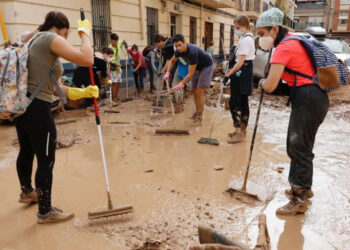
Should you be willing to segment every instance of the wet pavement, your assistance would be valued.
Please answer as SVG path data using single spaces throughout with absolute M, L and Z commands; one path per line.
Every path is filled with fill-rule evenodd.
M 248 204 L 236 200 L 223 192 L 229 187 L 241 187 L 248 157 L 250 142 L 257 105 L 257 97 L 253 98 L 248 136 L 245 143 L 236 146 L 226 143 L 232 124 L 229 111 L 221 109 L 212 136 L 221 142 L 220 146 L 201 145 L 197 143 L 198 139 L 209 135 L 214 108 L 206 108 L 203 127 L 193 128 L 189 118 L 194 110 L 191 96 L 186 103 L 186 111 L 176 116 L 179 128 L 190 129 L 191 136 L 161 136 L 153 134 L 156 128 L 172 128 L 171 114 L 160 115 L 158 119 L 150 119 L 151 102 L 139 99 L 115 108 L 121 114 L 102 114 L 102 128 L 107 164 L 110 176 L 112 199 L 115 204 L 132 204 L 135 210 L 134 214 L 89 222 L 86 215 L 89 210 L 106 205 L 106 195 L 96 127 L 93 115 L 86 116 L 83 110 L 67 111 L 67 118 L 76 118 L 79 122 L 58 126 L 59 137 L 76 136 L 75 145 L 57 150 L 53 187 L 53 205 L 76 213 L 73 221 L 55 225 L 36 225 L 37 207 L 18 204 L 19 186 L 15 166 L 18 146 L 12 144 L 16 137 L 14 126 L 0 126 L 0 132 L 0 189 L 4 190 L 0 210 L 0 249 L 151 249 L 185 249 L 189 244 L 198 243 L 197 226 L 201 224 L 210 226 L 248 247 L 254 248 L 258 232 L 258 217 L 260 213 L 266 213 L 272 249 L 347 249 L 350 241 L 350 189 L 347 184 L 350 177 L 350 172 L 347 168 L 350 164 L 350 122 L 346 112 L 350 111 L 350 106 L 346 104 L 333 106 L 319 130 L 315 143 L 314 178 L 312 205 L 306 214 L 294 217 L 276 217 L 275 210 L 288 201 L 283 190 L 289 186 L 287 181 L 289 161 L 284 148 L 290 110 L 285 107 L 283 98 L 267 97 L 263 106 L 247 188 L 249 192 L 258 194 L 262 201 Z M 278 174 L 278 168 L 284 171 Z M 58 120 L 65 118 L 59 115 Z M 171 110 L 166 106 L 165 111 Z

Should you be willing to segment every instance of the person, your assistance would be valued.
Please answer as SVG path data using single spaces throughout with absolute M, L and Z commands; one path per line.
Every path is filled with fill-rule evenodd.
M 111 43 L 109 44 L 109 48 L 113 49 L 114 54 L 111 63 L 111 73 L 112 89 L 112 93 L 113 101 L 117 102 L 119 101 L 118 97 L 120 85 L 122 81 L 122 72 L 120 60 L 120 51 L 122 50 L 123 44 L 126 49 L 129 47 L 126 41 L 124 40 L 119 40 L 119 36 L 115 33 L 110 34 Z
M 188 73 L 186 77 L 177 85 L 171 90 L 175 90 L 184 88 L 186 82 L 191 81 L 193 95 L 195 100 L 196 111 L 191 118 L 195 120 L 192 125 L 195 126 L 201 125 L 203 117 L 204 105 L 205 100 L 204 91 L 210 87 L 211 82 L 214 68 L 213 61 L 209 55 L 201 48 L 193 44 L 187 43 L 183 35 L 181 34 L 176 34 L 172 39 L 176 48 L 175 53 L 170 62 L 168 66 L 166 74 L 164 75 L 164 79 L 167 80 L 169 79 L 171 70 L 174 65 L 180 57 L 189 65 Z
M 109 75 L 108 76 L 107 62 L 110 62 L 112 57 L 114 53 L 111 48 L 103 48 L 102 52 L 95 52 L 94 56 L 94 60 L 93 71 L 95 85 L 100 89 L 102 84 L 101 84 L 100 78 L 98 74 L 99 73 L 102 79 L 103 84 L 112 84 L 112 80 L 108 79 Z M 89 74 L 89 68 L 85 66 L 78 66 L 73 76 L 73 82 L 75 86 L 80 87 L 86 87 L 91 85 Z M 90 98 L 84 98 L 84 108 L 87 108 L 93 105 L 93 100 Z
M 52 206 L 51 201 L 52 177 L 55 160 L 56 142 L 56 129 L 54 120 L 50 110 L 50 107 L 56 93 L 55 83 L 49 78 L 36 97 L 28 107 L 25 113 L 14 120 L 18 137 L 20 148 L 17 160 L 17 171 L 22 191 L 20 195 L 19 202 L 28 204 L 34 202 L 38 202 L 39 206 L 39 211 L 37 215 L 37 223 L 50 223 L 63 221 L 71 219 L 74 215 L 73 213 L 68 213 Z M 62 66 L 58 59 L 59 57 L 80 65 L 89 66 L 93 65 L 93 50 L 89 40 L 89 35 L 91 31 L 91 24 L 87 19 L 83 21 L 78 21 L 78 31 L 81 41 L 81 45 L 80 49 L 75 48 L 66 41 L 69 33 L 70 24 L 66 16 L 60 12 L 52 11 L 47 14 L 45 20 L 44 24 L 40 26 L 40 32 L 33 37 L 29 45 L 27 66 L 28 70 L 28 90 L 27 97 L 31 95 L 45 76 L 54 68 L 54 77 L 58 82 L 63 70 Z M 59 86 L 63 94 L 67 97 L 74 100 L 82 98 L 93 97 L 98 97 L 98 88 L 95 86 L 89 86 L 85 89 L 75 88 L 70 88 L 63 85 L 59 82 Z M 36 156 L 37 162 L 37 169 L 35 177 L 35 182 L 36 190 L 33 189 L 31 180 L 34 156 Z
M 135 83 L 137 90 L 137 94 L 140 94 L 144 89 L 144 78 L 146 75 L 146 63 L 144 58 L 142 54 L 138 49 L 138 47 L 136 44 L 132 45 L 131 49 L 128 49 L 128 52 L 132 59 L 134 63 L 133 69 L 131 70 L 134 76 Z
M 155 61 L 156 53 L 152 46 L 146 46 L 143 51 L 143 53 L 142 53 L 145 59 L 147 67 L 149 73 L 150 85 L 150 93 L 153 93 L 153 89 L 154 91 L 156 89 L 154 85 L 154 74 L 155 74 L 159 73 L 156 71 L 158 71 L 155 65 Z
M 229 134 L 230 136 L 229 143 L 239 143 L 243 141 L 246 135 L 246 130 L 248 123 L 250 110 L 249 109 L 249 98 L 252 94 L 253 86 L 253 61 L 255 58 L 255 44 L 253 36 L 250 30 L 251 28 L 248 17 L 239 14 L 234 20 L 235 30 L 236 34 L 240 36 L 240 38 L 235 51 L 235 60 L 234 65 L 230 71 L 226 75 L 223 81 L 224 85 L 230 78 L 230 85 L 231 93 L 229 103 L 231 113 L 233 121 L 234 132 Z
M 173 40 L 160 34 L 156 34 L 154 38 L 157 48 L 161 50 L 162 69 L 161 72 L 163 74 L 165 73 L 175 52 L 175 48 Z M 183 90 L 181 89 L 177 89 L 179 90 L 174 91 L 175 103 L 175 113 L 180 113 L 184 111 L 183 98 Z M 182 79 L 178 78 L 178 62 L 176 62 L 171 71 L 171 73 L 169 79 L 169 87 L 172 87 L 173 83 L 175 84 L 180 83 Z M 164 90 L 166 86 L 164 82 Z
M 323 122 L 328 110 L 329 104 L 328 95 L 311 80 L 286 73 L 286 68 L 303 73 L 308 76 L 315 76 L 315 70 L 307 52 L 301 43 L 295 40 L 282 41 L 284 37 L 292 36 L 287 29 L 282 26 L 284 13 L 275 7 L 261 14 L 257 21 L 256 26 L 259 37 L 259 44 L 262 49 L 269 50 L 275 47 L 271 60 L 271 66 L 267 78 L 260 81 L 259 85 L 267 92 L 272 92 L 278 85 L 280 78 L 287 82 L 292 91 L 290 97 L 292 108 L 289 123 L 287 138 L 287 153 L 291 160 L 288 180 L 292 188 L 286 190 L 286 195 L 290 197 L 290 201 L 284 206 L 278 209 L 276 213 L 280 215 L 293 215 L 307 211 L 309 203 L 307 200 L 313 196 L 311 188 L 312 184 L 313 170 L 313 148 L 318 128 Z
M 214 63 L 215 63 L 214 54 L 215 50 L 214 46 L 214 42 L 212 41 L 210 41 L 209 46 L 207 49 L 207 52 L 211 57 Z

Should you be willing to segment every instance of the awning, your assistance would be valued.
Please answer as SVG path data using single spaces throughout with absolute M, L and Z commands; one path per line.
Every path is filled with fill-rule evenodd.
M 219 8 L 235 8 L 235 2 L 231 0 L 192 0 L 192 2 L 194 2 L 202 4 L 207 7 L 216 9 Z

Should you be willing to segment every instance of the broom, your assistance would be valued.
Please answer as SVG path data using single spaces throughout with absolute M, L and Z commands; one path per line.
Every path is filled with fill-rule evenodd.
M 255 141 L 258 125 L 261 109 L 263 101 L 264 91 L 262 88 L 261 91 L 258 108 L 256 118 L 255 125 L 254 129 L 251 143 L 249 156 L 244 179 L 243 185 L 241 189 L 229 188 L 229 189 L 225 191 L 231 194 L 231 195 L 237 193 L 250 197 L 256 200 L 259 200 L 258 196 L 254 194 L 249 193 L 246 191 L 246 187 L 252 156 L 253 151 L 255 143 Z M 265 78 L 267 77 L 269 69 L 271 56 L 272 54 L 272 50 L 270 50 L 268 58 L 268 62 L 265 68 Z
M 177 127 L 176 122 L 174 109 L 170 91 L 169 84 L 167 80 L 165 80 L 167 87 L 168 91 L 168 95 L 170 102 L 170 104 L 172 112 L 173 117 L 174 125 L 173 129 L 158 129 L 154 132 L 157 134 L 165 134 L 188 135 L 190 134 L 188 130 L 182 130 L 175 128 Z
M 93 210 L 88 211 L 88 218 L 91 219 L 106 217 L 122 214 L 133 212 L 133 208 L 131 205 L 127 205 L 115 207 L 113 207 L 111 199 L 109 181 L 106 163 L 104 151 L 102 135 L 100 123 L 100 119 L 98 107 L 96 98 L 93 98 L 95 111 L 96 121 L 98 131 L 101 153 L 103 166 L 104 170 L 104 174 L 106 185 L 107 192 L 108 204 L 107 208 L 101 208 Z M 90 66 L 89 69 L 89 74 L 92 87 L 96 85 L 95 84 L 93 74 L 92 66 Z M 81 14 L 81 20 L 85 20 L 85 15 L 83 9 L 80 10 Z

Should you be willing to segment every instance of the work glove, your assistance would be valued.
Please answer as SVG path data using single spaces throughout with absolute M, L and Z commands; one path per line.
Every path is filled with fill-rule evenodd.
M 258 84 L 258 88 L 259 90 L 263 90 L 263 88 L 262 84 L 265 80 L 266 79 L 261 79 Z
M 76 100 L 84 98 L 90 98 L 95 97 L 93 98 L 98 98 L 99 94 L 99 90 L 97 86 L 89 86 L 86 88 L 69 88 L 68 93 L 68 95 L 69 99 L 74 100 Z
M 85 19 L 85 20 L 81 21 L 83 20 L 78 20 L 78 26 L 77 30 L 79 35 L 81 35 L 81 33 L 85 33 L 89 38 L 91 33 L 92 28 L 91 24 L 89 20 Z
M 171 89 L 171 92 L 173 92 L 177 90 L 179 90 L 183 88 L 184 88 L 185 84 L 181 81 L 180 83 L 175 86 Z
M 170 72 L 166 72 L 166 73 L 163 78 L 163 80 L 168 81 L 170 77 Z
M 107 83 L 109 85 L 113 84 L 112 83 L 112 80 L 108 80 Z
M 227 82 L 228 84 L 229 78 L 230 77 L 225 76 L 222 81 L 222 84 L 226 86 Z

